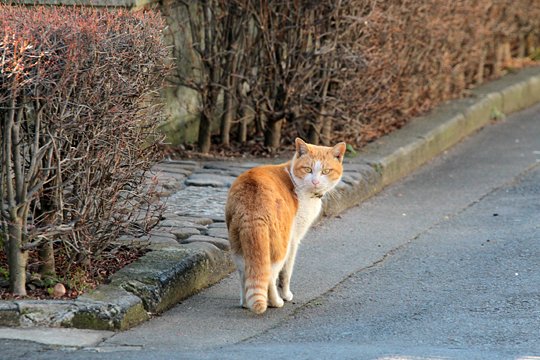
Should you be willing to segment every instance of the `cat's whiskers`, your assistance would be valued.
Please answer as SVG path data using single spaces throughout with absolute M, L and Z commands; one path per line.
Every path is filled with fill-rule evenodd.
M 341 190 L 334 188 L 326 193 L 325 196 L 333 200 L 338 200 L 340 196 L 343 193 L 342 190 Z

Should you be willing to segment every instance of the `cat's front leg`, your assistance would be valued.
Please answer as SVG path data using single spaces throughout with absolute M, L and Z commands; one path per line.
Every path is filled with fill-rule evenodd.
M 276 287 L 275 283 L 273 284 L 271 283 L 269 287 L 268 296 L 268 300 L 269 306 L 279 308 L 283 306 L 284 305 L 284 301 L 283 300 L 280 296 Z
M 279 287 L 281 298 L 286 301 L 292 301 L 293 297 L 293 293 L 290 290 L 290 282 L 294 265 L 298 245 L 296 241 L 293 241 L 289 252 L 288 257 L 279 275 Z
M 280 294 L 282 299 L 286 301 L 291 301 L 293 298 L 293 294 L 290 290 L 290 276 L 283 271 L 280 275 L 279 282 L 279 292 Z
M 270 306 L 278 308 L 283 306 L 284 302 L 277 289 L 276 282 L 279 276 L 281 270 L 283 266 L 283 262 L 272 265 L 272 276 L 271 280 L 269 284 L 268 295 L 268 301 Z

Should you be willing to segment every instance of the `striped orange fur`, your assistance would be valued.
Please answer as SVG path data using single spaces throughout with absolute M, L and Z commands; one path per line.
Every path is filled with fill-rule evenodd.
M 333 147 L 318 146 L 307 144 L 300 139 L 296 139 L 296 151 L 292 160 L 284 164 L 262 166 L 251 169 L 240 175 L 233 184 L 229 192 L 226 208 L 226 219 L 233 257 L 237 266 L 241 284 L 241 305 L 258 314 L 265 313 L 267 306 L 282 307 L 285 301 L 293 300 L 289 287 L 298 244 L 320 213 L 322 196 L 336 186 L 343 172 L 342 163 L 346 143 L 340 143 Z

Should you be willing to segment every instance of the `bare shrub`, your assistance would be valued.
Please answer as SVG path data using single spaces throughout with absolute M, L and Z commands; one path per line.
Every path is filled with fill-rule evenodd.
M 178 27 L 192 48 L 176 47 L 176 54 L 179 59 L 195 54 L 203 65 L 192 73 L 179 69 L 179 86 L 195 86 L 201 97 L 201 130 L 199 140 L 200 149 L 205 152 L 210 149 L 210 135 L 219 129 L 220 136 L 215 143 L 225 147 L 253 139 L 263 139 L 267 147 L 274 148 L 291 142 L 297 134 L 315 143 L 342 140 L 360 146 L 405 124 L 409 119 L 432 108 L 440 102 L 465 95 L 468 89 L 488 79 L 500 76 L 515 63 L 511 60 L 519 57 L 534 56 L 540 43 L 540 2 L 525 0 L 496 0 L 486 1 L 464 0 L 444 2 L 438 0 L 422 1 L 371 0 L 271 1 L 233 0 L 181 1 L 165 0 L 159 3 L 169 22 L 182 21 L 189 13 L 191 31 Z
M 159 16 L 152 12 L 136 13 L 78 8 L 20 7 L 0 6 L 0 108 L 2 139 L 0 151 L 0 205 L 2 225 L 10 270 L 11 289 L 15 294 L 24 295 L 27 253 L 32 249 L 39 249 L 42 257 L 42 272 L 54 272 L 54 256 L 63 256 L 71 264 L 84 264 L 96 257 L 120 234 L 145 228 L 144 217 L 140 211 L 152 210 L 152 196 L 145 182 L 144 174 L 156 159 L 158 137 L 155 130 L 160 117 L 160 107 L 156 105 L 156 95 L 168 70 L 166 49 L 162 43 L 160 30 L 163 25 Z
M 465 0 L 450 2 L 433 1 L 415 2 L 382 1 L 378 3 L 352 0 L 351 4 L 356 9 L 361 9 L 362 20 L 350 29 L 351 51 L 363 54 L 367 66 L 343 83 L 345 89 L 342 93 L 344 102 L 348 104 L 348 119 L 339 119 L 334 130 L 335 136 L 360 146 L 403 125 L 411 118 L 427 111 L 443 101 L 467 95 L 467 90 L 485 81 L 502 75 L 512 64 L 512 58 L 527 56 L 533 53 L 532 48 L 540 45 L 540 3 L 525 1 L 479 1 Z M 525 38 L 535 44 L 525 51 Z

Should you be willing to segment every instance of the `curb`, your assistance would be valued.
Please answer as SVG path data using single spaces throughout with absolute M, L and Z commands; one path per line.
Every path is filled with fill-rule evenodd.
M 104 284 L 72 301 L 53 300 L 47 301 L 18 300 L 12 301 L 0 301 L 0 326 L 44 326 L 71 327 L 104 330 L 125 330 L 147 320 L 150 313 L 160 313 L 170 308 L 180 301 L 219 281 L 235 269 L 228 252 L 227 240 L 200 235 L 193 235 L 180 243 L 173 237 L 163 236 L 163 241 L 151 246 L 152 251 L 113 275 L 108 284 Z M 333 196 L 324 198 L 323 216 L 334 216 L 376 194 L 386 186 L 409 174 L 425 163 L 503 114 L 508 114 L 531 106 L 540 101 L 540 66 L 523 70 L 473 89 L 471 97 L 450 102 L 437 108 L 427 115 L 417 118 L 404 127 L 363 148 L 357 158 L 346 159 L 343 179 Z M 219 224 L 223 219 L 205 219 Z M 207 223 L 192 226 L 206 226 Z

